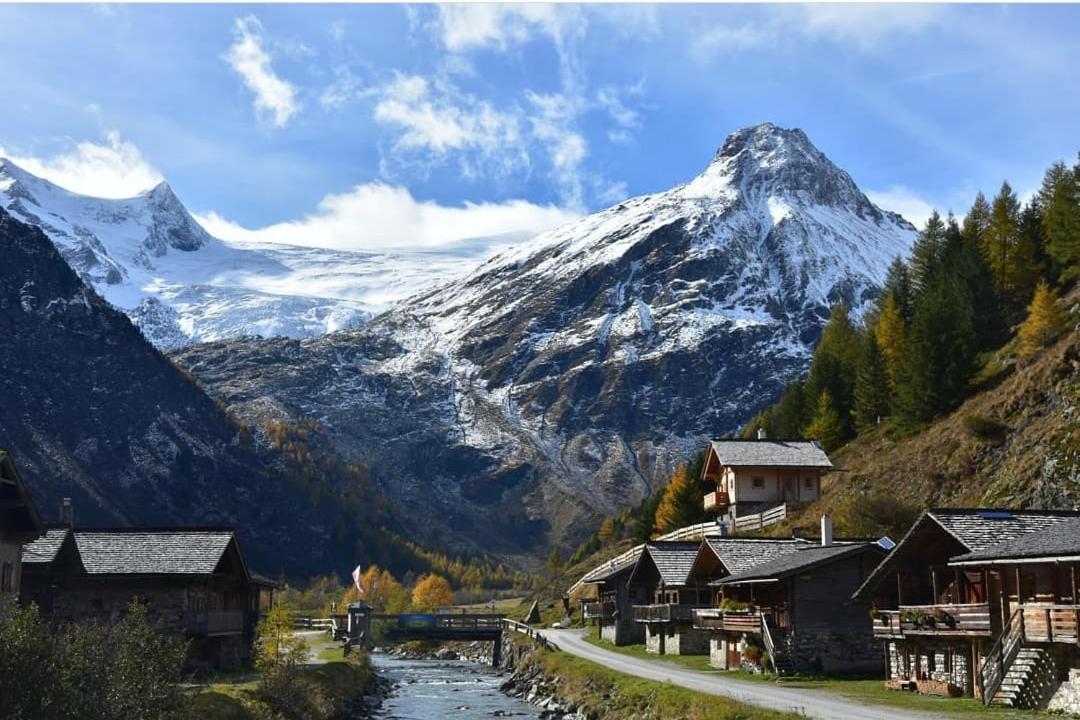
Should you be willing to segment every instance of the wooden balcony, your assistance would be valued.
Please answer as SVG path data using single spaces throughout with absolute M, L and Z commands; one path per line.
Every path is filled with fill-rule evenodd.
M 761 614 L 755 610 L 722 610 L 714 608 L 695 610 L 694 615 L 694 628 L 734 633 L 762 634 Z
M 245 628 L 246 610 L 215 610 L 213 611 L 185 611 L 183 618 L 183 629 L 186 634 L 206 637 L 242 634 Z
M 1043 642 L 1073 644 L 1080 644 L 1080 605 L 1045 605 L 1027 604 L 1022 606 L 1025 639 L 1030 642 Z
M 655 605 L 637 605 L 632 607 L 633 619 L 637 622 L 677 622 L 681 621 L 692 622 L 694 610 L 705 606 L 697 605 L 653 604 Z
M 956 604 L 909 606 L 901 606 L 899 610 L 879 611 L 878 617 L 873 620 L 873 633 L 876 638 L 901 638 L 909 636 L 991 636 L 989 604 L 980 604 Z
M 610 601 L 605 602 L 591 602 L 583 603 L 582 608 L 583 619 L 592 619 L 609 620 L 614 617 L 615 609 L 615 603 Z
M 725 491 L 716 491 L 705 494 L 703 502 L 703 507 L 706 512 L 722 512 L 729 506 L 729 494 Z

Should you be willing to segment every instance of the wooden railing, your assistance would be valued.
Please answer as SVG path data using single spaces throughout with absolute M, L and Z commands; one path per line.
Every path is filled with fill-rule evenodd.
M 698 605 L 654 604 L 652 605 L 635 605 L 632 609 L 634 620 L 638 622 L 661 622 L 694 621 L 694 611 L 703 607 Z
M 765 527 L 785 520 L 787 516 L 787 505 L 783 504 L 762 512 L 735 518 L 732 525 L 734 531 L 759 530 Z
M 763 645 L 773 669 L 774 674 L 780 675 L 775 658 L 776 650 L 775 645 L 770 631 L 767 617 L 764 612 L 759 613 L 761 633 L 763 641 Z
M 752 610 L 723 610 L 715 608 L 695 610 L 693 614 L 695 628 L 738 633 L 748 633 L 757 634 L 761 633 L 762 614 Z
M 976 604 L 953 604 L 910 606 L 901 605 L 899 610 L 889 611 L 879 611 L 878 617 L 874 618 L 873 627 L 874 636 L 880 638 L 902 637 L 906 635 L 991 635 L 990 609 L 988 603 Z
M 202 636 L 212 636 L 240 634 L 244 631 L 246 614 L 245 610 L 215 610 L 213 611 L 186 611 L 183 618 L 184 630 L 187 634 Z
M 716 511 L 721 510 L 729 505 L 729 494 L 725 491 L 715 491 L 705 494 L 703 501 L 703 507 L 706 512 Z
M 659 536 L 656 539 L 660 541 L 687 541 L 702 540 L 707 537 L 717 537 L 723 534 L 722 527 L 716 522 L 706 522 L 681 528 Z
M 1031 641 L 1073 644 L 1080 642 L 1080 605 L 1036 605 L 1030 604 L 1022 606 L 1026 639 Z
M 615 608 L 615 603 L 610 601 L 605 601 L 601 602 L 588 602 L 582 604 L 582 615 L 583 619 L 610 619 L 614 616 Z
M 535 641 L 540 646 L 553 651 L 559 651 L 558 646 L 547 638 L 542 632 L 526 624 L 510 619 L 503 619 L 502 624 L 503 630 L 523 634 Z
M 1024 611 L 1019 608 L 1014 611 L 1000 636 L 987 654 L 978 674 L 978 679 L 983 705 L 991 704 L 1024 641 Z

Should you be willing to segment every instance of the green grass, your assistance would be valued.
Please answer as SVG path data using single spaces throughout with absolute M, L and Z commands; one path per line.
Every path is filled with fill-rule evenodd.
M 781 681 L 784 687 L 830 692 L 861 703 L 886 706 L 933 713 L 936 717 L 957 719 L 980 718 L 987 720 L 1039 720 L 1062 717 L 1051 713 L 1027 710 L 1017 710 L 996 706 L 988 708 L 973 698 L 945 698 L 887 689 L 881 679 L 799 678 Z M 709 656 L 661 656 L 647 653 L 643 645 L 617 646 L 592 634 L 584 639 L 591 644 L 609 651 L 658 663 L 666 663 L 712 674 L 720 674 L 734 679 L 758 682 L 776 682 L 775 675 L 742 671 L 718 671 L 708 664 Z

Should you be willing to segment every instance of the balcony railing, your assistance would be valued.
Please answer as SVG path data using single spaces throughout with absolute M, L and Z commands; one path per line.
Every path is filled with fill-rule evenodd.
M 758 634 L 762 633 L 761 620 L 761 614 L 754 610 L 722 610 L 714 608 L 696 610 L 694 614 L 694 628 L 737 633 L 747 633 Z
M 245 626 L 246 612 L 242 610 L 216 610 L 214 611 L 186 611 L 183 618 L 184 632 L 191 635 L 202 636 L 214 636 L 242 634 Z
M 896 638 L 911 635 L 927 636 L 958 635 L 991 636 L 990 612 L 989 605 L 984 603 L 977 604 L 953 604 L 910 606 L 900 606 L 899 610 L 879 611 L 873 621 L 873 633 L 876 638 Z
M 1080 605 L 1043 605 L 1027 604 L 1022 606 L 1023 614 L 1023 624 L 1026 640 L 1036 642 L 1047 642 L 1073 644 L 1080 643 Z
M 632 607 L 633 619 L 638 622 L 662 622 L 693 621 L 693 613 L 695 609 L 699 609 L 704 606 L 698 605 L 653 604 L 655 605 L 637 605 Z
M 715 491 L 705 494 L 703 502 L 703 507 L 706 512 L 718 511 L 723 511 L 729 504 L 729 494 L 725 491 Z
M 591 602 L 583 603 L 582 610 L 584 619 L 598 619 L 605 620 L 613 618 L 615 610 L 615 603 L 610 601 L 603 602 Z

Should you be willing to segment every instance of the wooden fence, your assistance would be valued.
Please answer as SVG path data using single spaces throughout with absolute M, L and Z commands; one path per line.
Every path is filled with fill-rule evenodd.
M 554 651 L 559 651 L 558 646 L 545 637 L 540 631 L 524 623 L 509 619 L 502 619 L 503 630 L 520 633 L 526 635 L 539 645 L 544 648 Z
M 733 530 L 737 532 L 749 530 L 760 530 L 767 526 L 780 522 L 786 519 L 787 515 L 787 507 L 785 503 L 781 505 L 759 513 L 735 518 L 733 522 Z

